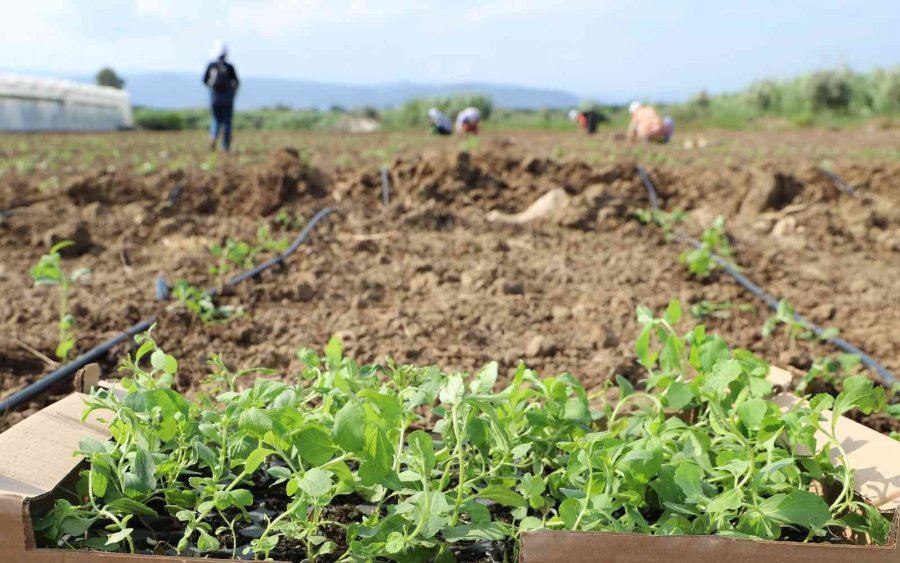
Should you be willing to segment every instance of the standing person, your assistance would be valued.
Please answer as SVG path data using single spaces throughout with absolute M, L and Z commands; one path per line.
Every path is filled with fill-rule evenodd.
M 428 110 L 428 115 L 431 125 L 432 133 L 440 135 L 448 135 L 452 134 L 452 124 L 448 117 L 442 112 L 434 107 Z
M 467 107 L 460 112 L 457 116 L 456 123 L 456 127 L 457 133 L 477 135 L 480 119 L 480 111 L 474 107 Z
M 668 116 L 661 118 L 657 111 L 651 106 L 645 105 L 638 101 L 633 101 L 629 106 L 629 111 L 631 115 L 631 121 L 628 130 L 628 140 L 640 140 L 650 142 L 668 143 L 674 131 L 674 120 Z
M 210 130 L 211 143 L 210 150 L 215 150 L 220 130 L 223 138 L 222 145 L 225 151 L 230 150 L 233 112 L 235 95 L 239 86 L 239 82 L 235 68 L 232 64 L 226 61 L 228 51 L 224 42 L 217 40 L 214 45 L 211 54 L 213 61 L 209 63 L 203 77 L 203 83 L 210 89 L 211 103 L 211 110 L 213 118 Z

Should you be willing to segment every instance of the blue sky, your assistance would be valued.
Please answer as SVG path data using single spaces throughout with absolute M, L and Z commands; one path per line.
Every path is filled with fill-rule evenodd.
M 803 71 L 846 64 L 858 70 L 900 64 L 900 11 L 896 0 L 843 1 L 839 0 L 674 1 L 654 0 L 482 0 L 234 0 L 227 2 L 180 0 L 10 0 L 4 3 L 0 25 L 0 64 L 6 68 L 36 70 L 69 75 L 91 73 L 104 64 L 125 71 L 199 71 L 215 38 L 222 37 L 228 42 L 239 70 L 245 76 L 269 76 L 358 84 L 392 81 L 433 82 L 484 81 L 556 88 L 607 101 L 619 101 L 636 97 L 672 100 L 706 88 L 711 91 L 733 90 L 761 77 L 787 77 Z

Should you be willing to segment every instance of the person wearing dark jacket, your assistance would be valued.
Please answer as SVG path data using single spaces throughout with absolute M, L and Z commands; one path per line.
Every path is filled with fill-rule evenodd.
M 211 142 L 210 149 L 215 150 L 220 130 L 222 134 L 222 146 L 225 151 L 230 150 L 233 112 L 235 95 L 239 86 L 239 82 L 235 68 L 232 64 L 226 61 L 227 53 L 227 47 L 223 42 L 217 41 L 214 46 L 211 55 L 214 60 L 208 64 L 203 77 L 203 83 L 210 89 L 211 103 L 211 109 L 213 118 L 210 130 Z

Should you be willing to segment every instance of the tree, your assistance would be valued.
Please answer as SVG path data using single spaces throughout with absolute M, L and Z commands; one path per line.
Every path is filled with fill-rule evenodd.
M 118 89 L 123 89 L 125 82 L 112 68 L 106 67 L 98 72 L 95 77 L 95 80 L 98 85 L 112 87 Z

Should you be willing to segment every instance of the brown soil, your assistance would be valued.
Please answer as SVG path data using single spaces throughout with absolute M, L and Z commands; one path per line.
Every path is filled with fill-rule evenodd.
M 153 313 L 160 315 L 154 334 L 161 346 L 180 360 L 179 386 L 189 389 L 207 375 L 206 358 L 218 352 L 232 365 L 276 367 L 289 376 L 300 367 L 294 353 L 299 346 L 321 347 L 333 333 L 342 336 L 347 354 L 367 363 L 390 355 L 402 362 L 437 363 L 448 369 L 471 370 L 494 358 L 511 371 L 520 359 L 544 374 L 569 371 L 596 387 L 615 374 L 640 378 L 632 344 L 639 328 L 633 311 L 639 303 L 660 310 L 669 300 L 750 303 L 753 310 L 731 310 L 726 318 L 706 318 L 707 328 L 797 374 L 834 349 L 820 343 L 759 336 L 769 310 L 724 275 L 702 282 L 691 279 L 676 259 L 682 248 L 632 218 L 635 210 L 649 206 L 630 156 L 606 164 L 538 156 L 516 143 L 494 143 L 472 155 L 445 148 L 402 154 L 391 163 L 392 202 L 381 207 L 381 180 L 376 168 L 312 166 L 296 150 L 277 150 L 258 163 L 225 162 L 209 173 L 195 167 L 140 175 L 107 166 L 72 177 L 51 193 L 36 189 L 42 178 L 8 174 L 0 179 L 0 210 L 15 209 L 0 220 L 0 393 L 21 388 L 51 368 L 28 347 L 50 356 L 55 346 L 56 297 L 53 288 L 33 288 L 27 271 L 52 241 L 75 237 L 77 243 L 63 263 L 67 268 L 90 267 L 94 273 L 74 287 L 72 298 L 80 353 Z M 786 165 L 780 158 L 737 165 L 694 163 L 649 167 L 665 208 L 689 210 L 685 230 L 696 236 L 715 215 L 726 215 L 738 262 L 746 275 L 814 321 L 841 329 L 841 335 L 899 374 L 899 323 L 900 255 L 900 165 L 892 162 L 858 162 L 837 170 L 856 190 L 856 198 L 845 194 L 811 164 Z M 225 323 L 204 325 L 178 306 L 154 301 L 154 278 L 160 273 L 204 287 L 218 284 L 207 247 L 228 237 L 253 240 L 258 226 L 267 224 L 277 236 L 294 236 L 303 221 L 288 225 L 279 212 L 308 220 L 315 211 L 331 204 L 339 208 L 283 268 L 241 285 L 220 301 L 244 307 L 246 315 Z M 488 220 L 489 211 L 518 212 L 555 187 L 572 196 L 570 205 L 533 224 L 506 225 Z M 110 375 L 127 348 L 110 353 L 104 367 Z M 44 398 L 6 419 L 7 425 L 45 403 Z M 878 419 L 882 432 L 898 425 Z

